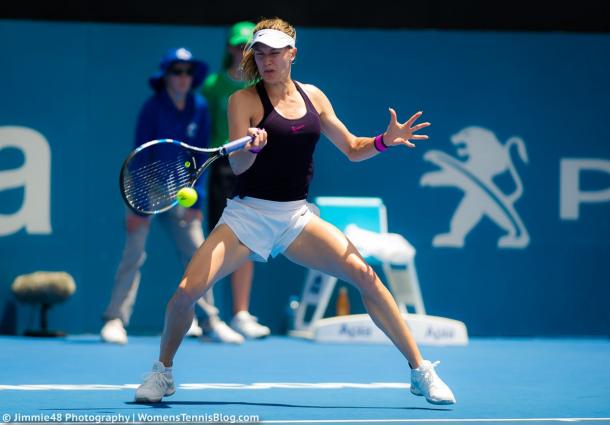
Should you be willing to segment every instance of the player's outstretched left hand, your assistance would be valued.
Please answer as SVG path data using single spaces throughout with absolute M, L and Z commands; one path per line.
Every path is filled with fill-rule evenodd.
M 420 118 L 423 113 L 422 111 L 417 112 L 403 124 L 399 123 L 397 119 L 397 115 L 395 110 L 389 107 L 390 117 L 390 122 L 383 136 L 384 143 L 388 146 L 405 145 L 413 149 L 416 145 L 410 141 L 413 140 L 427 140 L 429 136 L 422 134 L 413 134 L 416 132 L 430 125 L 430 122 L 425 122 L 415 125 L 413 125 L 418 118 Z

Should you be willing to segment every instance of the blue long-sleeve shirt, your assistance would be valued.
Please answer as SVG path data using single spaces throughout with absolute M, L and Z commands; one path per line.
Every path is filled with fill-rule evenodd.
M 210 132 L 210 120 L 207 102 L 200 94 L 194 93 L 188 95 L 183 110 L 177 109 L 166 90 L 162 89 L 147 100 L 140 111 L 136 128 L 135 147 L 152 140 L 168 138 L 181 141 L 191 145 L 204 148 L 208 147 Z M 190 208 L 200 208 L 202 198 L 206 196 L 205 185 L 201 179 L 194 185 L 198 195 L 198 201 Z

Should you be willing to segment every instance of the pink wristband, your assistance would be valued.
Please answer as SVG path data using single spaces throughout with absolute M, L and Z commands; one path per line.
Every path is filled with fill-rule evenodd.
M 383 139 L 383 134 L 380 134 L 374 138 L 374 146 L 376 150 L 380 152 L 384 152 L 388 147 L 384 144 Z

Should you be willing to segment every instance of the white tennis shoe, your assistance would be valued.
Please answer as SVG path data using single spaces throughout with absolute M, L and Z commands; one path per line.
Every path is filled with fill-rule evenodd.
M 425 359 L 420 366 L 420 367 L 411 371 L 411 386 L 410 391 L 415 395 L 420 396 L 424 396 L 429 403 L 439 405 L 455 404 L 456 400 L 451 390 L 442 380 L 437 374 L 435 370 L 436 366 L 440 363 L 439 361 L 432 363 Z
M 128 340 L 127 333 L 120 318 L 116 318 L 107 321 L 104 325 L 100 333 L 101 338 L 104 342 L 118 344 L 122 345 L 127 344 Z
M 237 332 L 244 336 L 245 338 L 252 339 L 262 338 L 270 335 L 270 328 L 267 327 L 258 323 L 258 319 L 247 311 L 244 310 L 237 313 L 233 318 L 231 322 L 231 327 Z
M 162 362 L 158 361 L 153 364 L 153 370 L 145 376 L 142 384 L 136 389 L 135 398 L 135 402 L 140 403 L 157 403 L 161 401 L 164 396 L 170 396 L 175 393 L 175 389 L 172 372 L 165 367 Z
M 244 337 L 230 327 L 223 321 L 218 318 L 211 318 L 208 325 L 206 326 L 201 337 L 203 341 L 234 344 L 244 344 Z
M 203 333 L 203 329 L 199 326 L 198 321 L 196 317 L 194 317 L 190 327 L 185 336 L 188 337 L 200 337 Z

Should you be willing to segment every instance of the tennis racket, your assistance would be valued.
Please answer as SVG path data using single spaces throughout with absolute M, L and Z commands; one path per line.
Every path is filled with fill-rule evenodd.
M 176 195 L 179 190 L 186 187 L 193 187 L 197 180 L 214 161 L 242 148 L 254 138 L 246 136 L 217 148 L 198 148 L 179 141 L 168 139 L 154 140 L 143 144 L 130 153 L 123 163 L 120 174 L 120 190 L 124 200 L 130 209 L 139 214 L 151 215 L 164 212 L 177 205 L 178 201 Z

